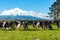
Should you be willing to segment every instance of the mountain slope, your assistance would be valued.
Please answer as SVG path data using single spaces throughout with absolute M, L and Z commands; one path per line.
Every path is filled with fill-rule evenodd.
M 15 16 L 12 15 L 8 16 L 0 16 L 0 20 L 42 20 L 42 18 L 39 18 L 31 16 L 21 16 L 17 15 Z

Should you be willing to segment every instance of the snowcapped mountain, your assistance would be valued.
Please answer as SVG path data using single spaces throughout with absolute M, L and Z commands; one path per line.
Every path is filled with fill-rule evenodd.
M 5 10 L 2 12 L 1 12 L 0 16 L 0 20 L 8 19 L 9 20 L 14 20 L 18 19 L 23 20 L 40 20 L 47 16 L 50 16 L 47 14 L 37 13 L 32 11 L 28 11 L 17 8 L 13 8 L 15 9 Z

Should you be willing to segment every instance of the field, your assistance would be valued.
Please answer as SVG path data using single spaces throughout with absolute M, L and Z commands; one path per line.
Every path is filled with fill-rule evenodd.
M 45 29 L 47 30 L 39 29 L 41 30 L 36 30 L 32 29 L 32 26 L 30 24 L 29 28 L 30 26 L 29 30 L 25 30 L 19 29 L 18 31 L 14 30 L 11 30 L 11 29 L 7 31 L 6 31 L 2 28 L 0 28 L 0 40 L 60 40 L 60 30 L 59 28 L 58 30 L 56 25 L 52 25 L 54 26 L 53 29 L 54 30 Z

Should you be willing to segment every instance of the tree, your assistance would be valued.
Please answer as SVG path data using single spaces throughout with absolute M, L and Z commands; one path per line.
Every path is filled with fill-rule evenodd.
M 59 19 L 60 17 L 60 0 L 55 0 L 57 1 L 53 3 L 49 9 L 50 9 L 50 13 L 55 16 L 53 16 L 54 18 L 55 19 Z

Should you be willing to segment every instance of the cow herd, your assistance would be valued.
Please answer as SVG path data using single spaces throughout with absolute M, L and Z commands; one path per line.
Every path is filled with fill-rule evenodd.
M 51 24 L 52 24 L 52 21 L 22 21 L 16 20 L 18 21 L 0 21 L 0 28 L 5 28 L 3 29 L 8 30 L 10 28 L 18 30 L 18 29 L 22 27 L 24 29 L 29 29 L 29 25 L 33 25 L 31 27 L 35 28 L 33 29 L 38 29 L 42 28 L 43 29 L 47 29 L 45 28 L 52 30 L 53 28 Z M 55 22 L 58 28 L 60 27 L 60 22 Z

